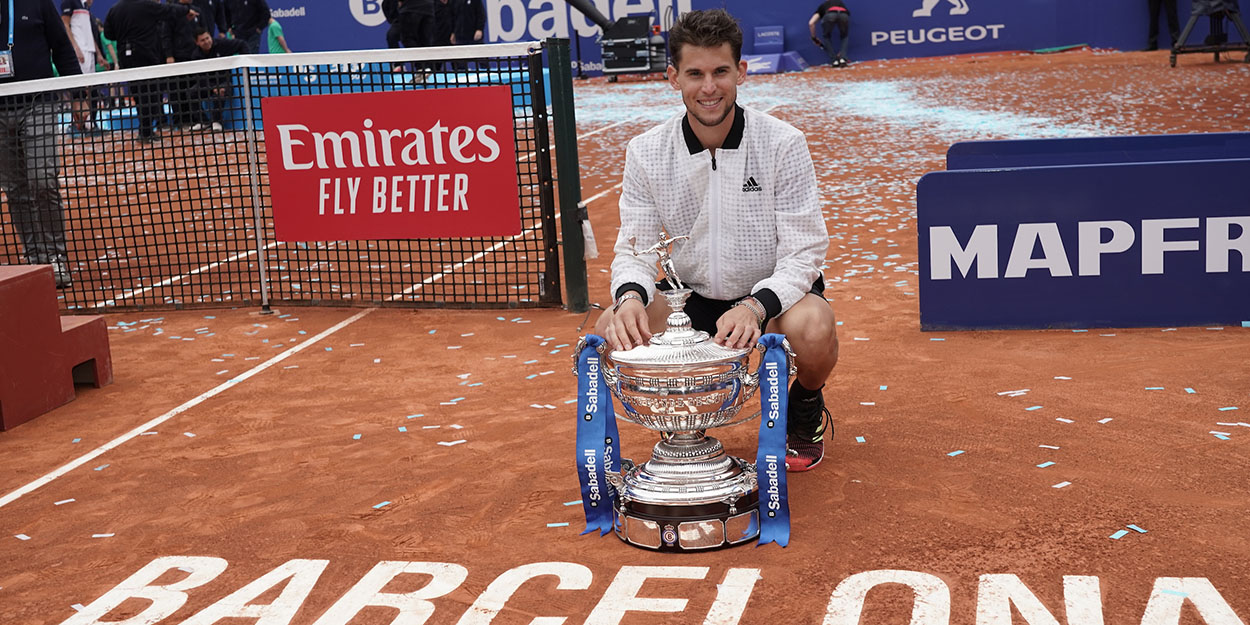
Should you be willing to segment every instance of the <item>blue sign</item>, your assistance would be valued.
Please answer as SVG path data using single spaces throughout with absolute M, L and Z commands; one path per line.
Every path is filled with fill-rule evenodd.
M 1242 182 L 1250 177 L 1250 158 L 935 172 L 923 176 L 917 188 L 921 325 L 924 330 L 1117 327 L 1237 324 L 1250 318 L 1250 208 Z
M 1239 158 L 1250 158 L 1250 133 L 1196 133 L 1186 134 L 1008 140 L 958 142 L 947 150 L 947 170 L 1119 163 L 1124 162 L 1145 162 Z
M 852 61 L 1035 49 L 1080 44 L 1131 50 L 1143 48 L 1147 42 L 1148 4 L 1139 0 L 898 0 L 885 2 L 846 0 L 851 12 L 849 57 Z M 755 53 L 751 39 L 756 27 L 782 25 L 785 50 L 775 50 L 775 42 L 758 54 L 800 53 L 811 65 L 827 62 L 827 57 L 809 40 L 808 21 L 821 1 L 761 2 L 757 0 L 591 0 L 601 13 L 613 20 L 629 15 L 649 15 L 665 34 L 677 15 L 694 9 L 727 8 L 740 22 L 747 37 L 743 53 Z M 288 44 L 296 52 L 385 48 L 388 25 L 381 10 L 381 0 L 268 0 L 275 18 L 281 22 Z M 563 0 L 482 0 L 486 15 L 485 40 L 491 43 L 577 37 L 572 58 L 587 72 L 597 72 L 603 69 L 597 39 L 601 30 Z M 91 11 L 102 19 L 117 0 L 97 0 Z M 1208 19 L 1200 19 L 1189 41 L 1198 43 L 1208 32 Z M 1190 0 L 1178 1 L 1182 22 L 1190 13 Z M 1160 33 L 1160 41 L 1167 43 L 1167 33 Z M 1229 36 L 1235 41 L 1239 35 L 1234 30 Z

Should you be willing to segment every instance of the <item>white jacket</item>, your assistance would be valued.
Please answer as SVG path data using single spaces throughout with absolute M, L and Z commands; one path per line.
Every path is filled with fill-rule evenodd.
M 726 143 L 712 156 L 694 136 L 684 113 L 630 140 L 627 150 L 623 189 L 619 204 L 621 227 L 614 249 L 611 289 L 615 298 L 630 283 L 645 288 L 647 302 L 653 301 L 658 270 L 655 254 L 635 258 L 633 250 L 645 250 L 659 240 L 661 228 L 670 236 L 689 235 L 690 239 L 674 243 L 673 261 L 680 280 L 699 294 L 712 299 L 734 300 L 753 294 L 765 305 L 770 318 L 787 310 L 806 294 L 820 275 L 828 245 L 828 232 L 820 210 L 814 168 L 803 133 L 788 124 L 751 108 L 739 107 Z

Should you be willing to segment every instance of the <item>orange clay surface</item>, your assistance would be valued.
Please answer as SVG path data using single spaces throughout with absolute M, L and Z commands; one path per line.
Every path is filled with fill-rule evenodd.
M 122 601 L 103 622 L 181 623 L 291 560 L 320 560 L 294 581 L 278 575 L 245 601 L 271 607 L 264 623 L 313 624 L 381 561 L 434 562 L 465 576 L 434 592 L 430 575 L 405 572 L 384 587 L 389 594 L 427 590 L 433 598 L 403 623 L 477 623 L 470 608 L 502 573 L 538 562 L 537 572 L 582 571 L 561 590 L 553 576 L 534 577 L 508 598 L 494 623 L 617 623 L 908 623 L 915 593 L 899 583 L 877 585 L 860 605 L 844 597 L 854 580 L 923 580 L 931 591 L 917 608 L 929 624 L 1015 623 L 1130 624 L 1239 625 L 1250 619 L 1250 481 L 1250 330 L 1237 327 L 921 333 L 918 318 L 914 183 L 926 172 L 942 168 L 945 148 L 963 139 L 1247 130 L 1250 66 L 1188 55 L 1172 70 L 1165 54 L 1075 52 L 1047 56 L 1001 55 L 871 63 L 748 79 L 739 98 L 805 130 L 817 169 L 831 237 L 826 274 L 840 326 L 841 359 L 824 392 L 838 429 L 824 462 L 813 472 L 789 475 L 792 534 L 789 548 L 749 546 L 698 554 L 658 554 L 627 546 L 612 536 L 583 536 L 575 464 L 572 353 L 588 315 L 557 310 L 487 311 L 286 308 L 266 316 L 253 309 L 110 314 L 115 384 L 98 390 L 80 386 L 78 400 L 0 436 L 0 622 L 21 625 L 96 622 L 77 613 L 160 556 L 220 558 L 229 566 L 189 590 L 167 618 L 124 620 L 150 609 L 146 598 Z M 624 143 L 678 105 L 679 97 L 658 80 L 577 82 L 579 124 L 580 146 L 584 198 L 600 195 L 589 206 L 602 255 L 589 265 L 591 300 L 605 305 Z M 756 423 L 716 431 L 732 454 L 753 458 Z M 623 456 L 645 460 L 656 437 L 639 426 L 622 423 Z M 365 607 L 351 624 L 392 623 L 396 608 Z M 624 585 L 642 572 L 674 579 L 646 579 L 632 601 Z M 634 112 L 613 121 L 605 110 L 618 99 Z M 188 576 L 174 567 L 152 584 L 165 586 Z M 257 624 L 254 616 L 200 622 Z M 131 431 L 137 434 L 110 449 L 96 450 Z

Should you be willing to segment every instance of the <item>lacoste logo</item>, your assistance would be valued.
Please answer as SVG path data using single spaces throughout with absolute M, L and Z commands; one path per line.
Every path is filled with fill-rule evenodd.
M 923 0 L 922 8 L 913 11 L 913 17 L 930 17 L 933 9 L 942 0 Z M 945 0 L 953 5 L 950 11 L 950 15 L 963 15 L 969 13 L 969 7 L 966 0 Z
M 749 192 L 757 192 L 762 191 L 762 187 L 755 181 L 754 177 L 749 176 L 745 182 L 744 182 L 742 190 L 744 193 Z

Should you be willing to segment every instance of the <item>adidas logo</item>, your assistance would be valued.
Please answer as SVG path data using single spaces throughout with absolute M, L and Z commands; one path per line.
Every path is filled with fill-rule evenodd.
M 762 191 L 762 187 L 755 181 L 754 177 L 749 176 L 743 185 L 742 191 L 745 193 L 750 192 L 757 192 Z

